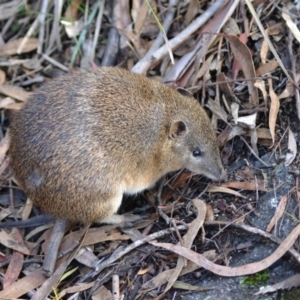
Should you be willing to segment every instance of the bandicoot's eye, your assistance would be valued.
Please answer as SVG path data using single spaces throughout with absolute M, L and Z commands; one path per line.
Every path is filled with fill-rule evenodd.
M 197 149 L 193 151 L 193 156 L 196 157 L 200 157 L 202 154 L 200 150 L 198 149 Z

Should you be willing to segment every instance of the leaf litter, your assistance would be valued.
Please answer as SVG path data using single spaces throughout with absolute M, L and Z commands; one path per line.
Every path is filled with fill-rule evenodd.
M 84 229 L 77 226 L 68 229 L 61 244 L 55 273 L 48 279 L 42 275 L 41 263 L 49 241 L 51 225 L 25 230 L 0 230 L 2 287 L 0 297 L 41 299 L 50 296 L 57 299 L 64 299 L 70 295 L 79 295 L 84 299 L 112 299 L 112 290 L 117 288 L 122 297 L 142 299 L 173 299 L 177 293 L 184 297 L 184 291 L 212 291 L 217 287 L 194 284 L 192 278 L 201 267 L 221 276 L 235 276 L 254 273 L 269 267 L 288 251 L 297 261 L 297 248 L 292 246 L 299 233 L 296 209 L 291 209 L 289 202 L 299 198 L 298 183 L 296 176 L 288 193 L 279 193 L 283 184 L 273 180 L 277 169 L 285 167 L 294 172 L 299 168 L 299 130 L 300 106 L 297 87 L 300 76 L 299 71 L 295 66 L 291 77 L 285 67 L 291 62 L 296 66 L 299 59 L 299 32 L 294 14 L 298 7 L 282 3 L 269 14 L 267 2 L 258 7 L 256 3 L 233 1 L 203 1 L 149 1 L 152 11 L 145 2 L 132 1 L 131 7 L 128 1 L 117 1 L 114 9 L 105 1 L 89 1 L 78 0 L 45 5 L 46 1 L 31 4 L 12 1 L 0 5 L 1 38 L 0 43 L 0 97 L 1 121 L 0 144 L 1 198 L 1 222 L 10 217 L 22 216 L 23 220 L 36 212 L 24 195 L 21 207 L 15 207 L 18 187 L 9 169 L 9 125 L 15 111 L 20 109 L 31 93 L 38 89 L 41 83 L 76 68 L 101 66 L 104 61 L 129 69 L 136 73 L 147 74 L 174 86 L 186 88 L 211 111 L 222 150 L 222 157 L 228 168 L 228 180 L 220 185 L 208 183 L 205 178 L 185 172 L 169 175 L 161 193 L 164 212 L 173 220 L 169 225 L 159 218 L 151 199 L 155 199 L 156 189 L 144 194 L 138 207 L 128 205 L 149 217 L 126 232 L 112 225 Z M 277 249 L 255 262 L 231 265 L 227 258 L 228 252 L 232 256 L 236 255 L 231 244 L 237 236 L 230 227 L 248 223 L 251 218 L 259 217 L 262 197 L 272 193 L 277 200 L 276 206 L 263 223 L 253 224 L 272 234 L 263 236 L 277 244 Z M 299 286 L 297 274 L 256 293 L 261 294 Z M 242 225 L 238 231 L 258 236 L 261 245 L 267 248 L 260 231 Z M 203 220 L 207 209 L 211 223 L 223 222 L 224 229 L 217 231 Z M 116 51 L 108 51 L 113 31 L 119 41 Z M 210 240 L 212 236 L 216 244 L 227 235 L 231 238 L 222 247 L 216 248 Z M 258 158 L 270 164 L 273 175 L 263 166 L 257 167 Z M 168 39 L 168 48 L 161 35 L 157 20 L 161 23 Z M 112 286 L 113 273 L 118 275 L 123 285 Z M 272 165 L 263 155 L 274 150 Z M 289 222 L 288 231 L 282 232 L 281 222 Z M 168 54 L 171 49 L 174 54 L 174 65 Z M 253 243 L 248 243 L 247 251 L 253 250 Z M 207 207 L 199 195 L 211 204 Z M 143 202 L 147 197 L 150 205 Z M 283 134 L 288 127 L 288 136 Z M 161 246 L 171 251 L 162 251 Z M 190 199 L 194 199 L 195 210 Z M 159 239 L 165 242 L 151 242 Z

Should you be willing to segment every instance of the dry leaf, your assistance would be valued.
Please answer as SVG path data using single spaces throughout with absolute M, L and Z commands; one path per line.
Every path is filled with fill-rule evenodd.
M 221 107 L 218 103 L 210 98 L 208 101 L 207 107 L 218 117 L 226 122 L 227 122 L 227 117 L 228 117 L 226 113 Z
M 247 197 L 238 192 L 232 190 L 228 188 L 220 186 L 219 186 L 212 185 L 208 187 L 207 191 L 210 192 L 215 192 L 231 194 L 242 198 L 246 199 Z
M 0 85 L 3 85 L 5 83 L 6 79 L 6 75 L 4 71 L 0 69 Z
M 260 57 L 262 62 L 264 65 L 267 61 L 267 57 L 269 50 L 269 48 L 268 43 L 266 39 L 263 39 L 262 46 L 261 44 Z M 270 30 L 268 27 L 265 31 L 266 36 L 267 35 L 269 34 L 269 30 Z
M 9 286 L 17 280 L 22 270 L 24 261 L 24 255 L 18 251 L 14 251 L 10 262 L 5 274 L 4 279 L 3 285 L 3 289 L 7 288 Z M 23 244 L 23 239 L 18 229 L 14 228 L 13 229 L 11 235 L 18 243 Z
M 28 249 L 24 244 L 20 243 L 13 238 L 13 237 L 9 235 L 2 229 L 0 232 L 0 243 L 8 248 L 15 250 L 24 254 L 29 255 L 30 253 Z
M 34 38 L 30 38 L 26 39 L 25 44 L 24 42 L 24 38 L 19 38 L 21 39 L 14 40 L 5 44 L 4 46 L 0 48 L 0 56 L 8 56 L 30 52 L 38 48 L 38 39 Z M 22 46 L 21 48 L 19 47 Z
M 250 51 L 246 45 L 238 38 L 236 36 L 230 35 L 225 35 L 225 37 L 229 42 L 233 53 L 235 57 L 239 62 L 240 63 L 245 76 L 247 79 L 253 79 L 253 82 L 252 80 L 248 80 L 247 83 L 249 91 L 250 98 L 250 102 L 251 106 L 255 106 L 259 103 L 258 98 L 258 93 L 257 89 L 254 85 L 256 75 L 252 58 Z
M 89 283 L 80 283 L 80 284 L 75 286 L 69 287 L 60 292 L 58 296 L 58 299 L 62 299 L 66 294 L 71 293 L 76 293 L 87 290 L 88 289 L 94 286 L 95 282 L 96 281 L 93 281 Z
M 282 93 L 278 96 L 279 100 L 282 99 L 284 99 L 295 95 L 295 87 L 293 83 L 289 80 L 288 81 L 285 88 Z M 298 82 L 299 84 L 299 81 Z
M 153 266 L 151 266 L 149 267 L 144 269 L 140 269 L 137 274 L 140 275 L 144 275 L 148 273 L 149 271 L 153 269 Z
M 86 266 L 93 269 L 98 261 L 97 255 L 96 257 L 95 254 L 87 248 L 86 247 L 82 247 L 78 252 L 75 258 L 77 261 Z
M 24 103 L 20 102 L 17 103 L 17 102 L 10 97 L 7 97 L 1 100 L 0 101 L 0 108 L 8 109 L 13 110 L 20 110 L 23 106 Z
M 272 137 L 272 146 L 274 145 L 275 139 L 275 127 L 280 104 L 279 100 L 273 89 L 272 83 L 272 79 L 268 79 L 269 87 L 269 93 L 271 100 L 270 110 L 269 117 L 269 124 L 270 130 Z
M 16 86 L 4 85 L 0 85 L 0 93 L 4 94 L 5 95 L 16 99 L 22 101 L 26 101 L 28 98 L 32 93 L 26 91 L 20 87 Z
M 262 180 L 251 180 L 249 181 L 243 181 L 245 182 L 236 181 L 225 183 L 224 182 L 221 186 L 225 187 L 232 188 L 240 190 L 250 190 L 255 191 L 257 190 L 266 192 L 267 190 L 265 184 L 266 186 L 266 182 Z
M 102 286 L 100 287 L 94 292 L 92 296 L 92 300 L 100 300 L 98 299 L 105 300 L 111 300 L 113 299 L 113 295 L 112 294 L 105 286 Z
M 173 286 L 173 288 L 181 289 L 191 291 L 205 291 L 213 289 L 213 287 L 204 287 L 192 285 L 181 281 L 176 281 Z
M 283 214 L 285 210 L 287 203 L 287 199 L 288 201 L 287 195 L 286 195 L 282 197 L 276 209 L 276 211 L 274 215 L 268 225 L 266 230 L 267 232 L 271 232 L 276 223 L 279 221 Z
M 239 126 L 243 128 L 254 129 L 256 125 L 256 121 L 257 113 L 252 114 L 247 116 L 240 117 L 237 119 L 238 123 Z
M 211 205 L 206 205 L 206 210 L 207 208 L 205 219 L 205 221 L 214 221 L 215 219 L 215 217 L 213 209 Z
M 234 120 L 235 125 L 237 125 L 238 120 L 239 104 L 235 102 L 234 101 L 231 105 L 231 113 Z
M 297 146 L 295 138 L 293 133 L 289 128 L 288 141 L 288 151 L 286 155 L 285 164 L 285 166 L 289 166 L 292 163 L 296 156 L 297 152 Z
M 268 95 L 266 90 L 265 83 L 263 80 L 256 80 L 255 84 L 254 85 L 262 92 L 263 96 L 263 97 L 265 104 L 267 103 L 267 99 Z
M 38 287 L 46 280 L 43 274 L 42 273 L 42 268 L 40 268 L 30 273 L 30 274 L 14 283 L 7 288 L 1 291 L 0 292 L 0 299 L 13 298 L 18 298 L 21 296 Z
M 283 18 L 286 22 L 286 24 L 289 28 L 295 38 L 298 42 L 299 44 L 300 42 L 300 32 L 297 26 L 293 21 L 290 16 L 290 15 L 286 14 L 288 13 L 282 12 L 282 16 Z
M 274 61 L 270 61 L 260 66 L 256 71 L 256 75 L 259 76 L 265 75 L 265 74 L 270 72 L 276 69 L 279 65 L 279 63 L 277 61 L 273 60 Z

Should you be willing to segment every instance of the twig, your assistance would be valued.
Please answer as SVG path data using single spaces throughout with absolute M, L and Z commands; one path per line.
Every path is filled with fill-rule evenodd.
M 91 24 L 94 19 L 96 15 L 96 13 L 99 7 L 99 4 L 100 0 L 98 0 L 93 6 L 92 10 L 89 16 L 87 23 L 86 22 L 85 27 L 82 31 L 77 42 L 71 57 L 70 67 L 72 67 L 74 63 L 80 48 L 82 44 L 85 39 L 87 32 L 87 27 Z
M 48 4 L 48 0 L 43 0 L 42 2 L 41 9 L 39 15 L 39 23 L 40 27 L 39 34 L 39 44 L 37 49 L 37 53 L 40 54 L 43 52 L 43 48 L 45 32 L 45 21 L 47 10 Z
M 94 34 L 94 38 L 92 47 L 91 52 L 91 56 L 90 61 L 94 61 L 96 48 L 98 41 L 98 39 L 101 28 L 103 13 L 105 4 L 105 0 L 101 1 L 100 0 L 99 5 L 98 16 L 97 17 L 95 30 Z
M 293 78 L 294 82 L 297 82 L 297 77 L 296 62 L 296 58 L 293 52 L 293 35 L 290 29 L 288 32 L 288 50 L 291 63 L 291 75 Z M 300 100 L 299 89 L 294 86 L 294 88 L 296 104 L 297 116 L 299 120 L 300 118 Z
M 62 64 L 58 62 L 46 54 L 43 53 L 42 56 L 43 58 L 55 66 L 66 72 L 69 72 L 69 68 L 68 68 Z
M 50 239 L 46 255 L 44 260 L 43 269 L 43 273 L 46 277 L 50 277 L 52 274 L 54 270 L 56 261 L 57 260 L 58 250 L 61 243 L 62 238 L 65 232 L 65 230 L 67 226 L 67 221 L 62 219 L 57 219 L 51 233 Z
M 162 201 L 161 196 L 163 188 L 165 184 L 165 178 L 163 178 L 160 183 L 156 198 L 157 198 L 158 208 L 158 212 L 160 216 L 161 217 L 165 220 L 166 224 L 170 225 L 170 219 L 163 211 L 160 207 L 161 205 L 162 207 Z
M 38 28 L 39 24 L 39 15 L 32 24 L 26 34 L 19 46 L 17 50 L 17 53 L 20 54 L 24 45 L 25 45 L 29 38 L 30 37 L 31 37 Z
M 61 0 L 55 0 L 54 5 L 54 19 L 52 25 L 52 30 L 51 32 L 49 46 L 48 44 L 47 50 L 53 48 L 54 42 L 56 42 L 56 45 L 59 51 L 61 51 L 62 47 L 61 40 L 61 36 L 59 32 L 59 22 L 61 17 L 62 11 L 63 1 Z M 48 53 L 48 51 L 45 52 Z
M 169 3 L 169 8 L 162 27 L 156 39 L 147 53 L 143 59 L 149 59 L 152 55 L 163 43 L 165 40 L 172 63 L 173 65 L 174 63 L 174 59 L 172 51 L 171 51 L 169 43 L 166 34 L 168 31 L 172 23 L 176 9 L 178 5 L 179 0 L 170 0 Z M 147 3 L 159 27 L 159 22 L 149 2 L 147 0 Z
M 119 283 L 119 276 L 117 275 L 113 275 L 112 278 L 112 288 L 113 300 L 120 300 L 120 296 Z
M 193 34 L 208 20 L 225 4 L 223 0 L 217 0 L 204 12 L 197 18 L 185 29 L 174 38 L 168 41 L 172 51 L 186 41 Z M 147 71 L 150 67 L 158 62 L 168 54 L 168 49 L 166 45 L 164 45 L 157 50 L 148 58 L 144 58 L 137 63 L 131 70 L 134 73 L 142 74 L 146 74 Z

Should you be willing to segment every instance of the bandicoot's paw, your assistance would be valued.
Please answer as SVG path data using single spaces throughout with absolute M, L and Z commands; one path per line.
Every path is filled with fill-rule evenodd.
M 138 222 L 146 219 L 150 216 L 146 215 L 142 215 L 126 214 L 122 214 L 123 218 L 124 218 L 122 223 L 120 223 L 120 227 L 123 228 L 129 228 L 134 226 L 136 222 Z

